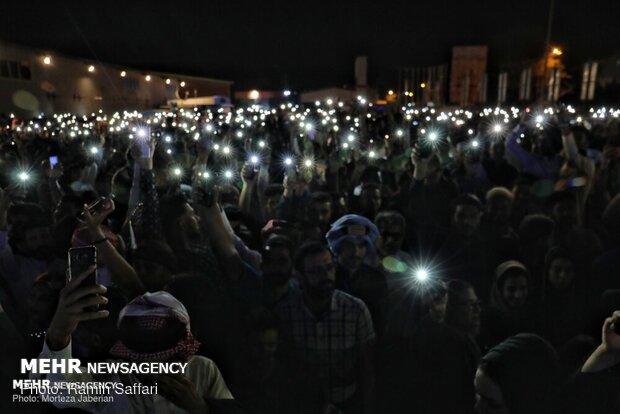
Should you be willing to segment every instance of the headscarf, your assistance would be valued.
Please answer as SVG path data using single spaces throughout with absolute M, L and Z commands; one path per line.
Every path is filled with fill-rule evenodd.
M 329 248 L 333 254 L 337 255 L 340 247 L 341 243 L 347 240 L 361 241 L 367 243 L 368 251 L 374 255 L 375 249 L 374 243 L 379 234 L 377 227 L 369 220 L 362 216 L 350 214 L 342 217 L 332 224 L 331 228 L 326 237 Z
M 133 349 L 125 343 L 127 338 L 119 340 L 109 352 L 113 356 L 131 361 L 146 362 L 158 362 L 173 359 L 186 359 L 197 352 L 200 344 L 193 336 L 191 332 L 189 315 L 184 305 L 168 292 L 160 291 L 152 293 L 148 292 L 137 297 L 124 307 L 119 316 L 118 325 L 120 329 L 126 318 L 135 318 L 138 331 L 131 333 L 137 337 L 142 333 L 144 337 L 152 336 L 164 331 L 166 327 L 180 322 L 185 328 L 185 334 L 173 345 L 165 349 L 150 350 L 138 349 Z
M 512 311 L 504 301 L 502 293 L 503 287 L 509 271 L 512 270 L 517 269 L 529 279 L 529 273 L 526 267 L 521 262 L 514 260 L 510 260 L 502 263 L 495 269 L 495 279 L 492 287 L 490 301 L 491 304 L 505 311 Z

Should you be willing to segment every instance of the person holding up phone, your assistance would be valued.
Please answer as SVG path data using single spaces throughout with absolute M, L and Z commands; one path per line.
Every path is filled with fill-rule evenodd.
M 112 283 L 123 289 L 130 299 L 145 291 L 145 289 L 132 266 L 128 263 L 117 249 L 121 247 L 119 238 L 103 225 L 104 220 L 115 210 L 114 201 L 110 198 L 106 198 L 100 202 L 100 206 L 91 212 L 87 206 L 84 207 L 83 215 L 86 226 L 75 230 L 73 237 L 73 247 L 86 246 L 95 246 L 97 249 L 97 263 L 99 267 L 99 272 L 104 275 L 109 274 Z

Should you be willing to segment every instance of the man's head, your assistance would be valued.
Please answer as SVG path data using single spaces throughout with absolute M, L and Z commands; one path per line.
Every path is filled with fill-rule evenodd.
M 383 211 L 378 214 L 375 219 L 375 225 L 376 225 L 380 235 L 379 249 L 381 254 L 385 256 L 393 255 L 402 249 L 405 234 L 406 226 L 405 218 L 398 211 Z
M 199 219 L 185 197 L 181 194 L 173 194 L 162 197 L 160 203 L 160 212 L 162 223 L 163 232 L 168 242 L 171 246 L 175 246 L 181 240 L 190 240 L 199 236 L 200 234 Z
M 554 247 L 548 252 L 545 260 L 546 274 L 546 281 L 553 289 L 560 290 L 570 288 L 573 284 L 575 277 L 575 264 L 570 254 L 562 248 Z
M 295 259 L 295 268 L 299 274 L 302 287 L 306 295 L 318 300 L 330 299 L 335 288 L 335 267 L 332 256 L 327 247 L 320 243 L 316 242 L 311 242 L 301 246 L 298 250 Z
M 535 335 L 523 333 L 509 338 L 493 348 L 482 358 L 476 374 L 474 382 L 477 400 L 474 410 L 479 414 L 543 414 L 551 411 L 555 389 L 559 384 L 559 368 L 557 356 L 552 346 L 543 339 Z
M 549 201 L 549 205 L 552 217 L 556 224 L 561 227 L 571 227 L 577 223 L 578 213 L 576 196 L 569 192 L 564 191 L 562 192 L 557 192 L 551 195 Z
M 494 289 L 491 300 L 498 305 L 504 306 L 510 309 L 518 309 L 522 307 L 526 304 L 528 297 L 528 272 L 524 265 L 517 261 L 511 260 L 500 264 L 495 271 L 496 275 L 496 280 Z
M 469 194 L 461 195 L 456 201 L 453 217 L 453 228 L 458 235 L 465 237 L 471 237 L 476 234 L 479 228 L 481 215 L 482 215 L 482 205 L 479 199 L 475 195 Z
M 328 193 L 322 192 L 316 192 L 311 194 L 308 210 L 308 221 L 312 224 L 324 229 L 328 227 L 330 223 L 333 209 L 332 206 L 332 198 Z
M 291 241 L 287 237 L 279 235 L 273 235 L 266 241 L 262 256 L 261 268 L 264 282 L 269 286 L 274 287 L 279 287 L 288 283 L 293 274 L 293 249 Z
M 112 356 L 136 362 L 159 362 L 181 360 L 186 360 L 197 351 L 200 344 L 196 341 L 191 333 L 189 315 L 183 304 L 168 292 L 159 291 L 152 293 L 146 293 L 137 297 L 124 307 L 119 316 L 118 323 L 120 340 L 109 350 Z
M 511 212 L 514 196 L 506 187 L 495 187 L 487 192 L 486 197 L 486 215 L 491 223 L 502 225 L 509 223 Z
M 523 205 L 529 203 L 532 197 L 532 187 L 533 183 L 532 180 L 526 177 L 521 177 L 516 180 L 513 185 L 512 191 L 514 203 L 519 205 Z
M 27 221 L 21 221 L 16 223 L 11 226 L 8 235 L 8 239 L 11 246 L 18 253 L 24 256 L 40 260 L 49 260 L 53 254 L 52 245 L 51 223 L 43 217 L 35 218 L 34 217 Z
M 534 214 L 524 217 L 519 226 L 518 234 L 520 250 L 523 257 L 528 265 L 539 263 L 541 264 L 545 253 L 549 246 L 549 241 L 554 229 L 554 222 L 547 216 L 540 214 Z
M 270 184 L 265 190 L 265 210 L 266 220 L 270 220 L 276 218 L 276 208 L 279 204 L 283 194 L 284 190 L 283 186 L 280 184 Z
M 263 369 L 268 369 L 273 363 L 275 358 L 275 354 L 278 348 L 279 334 L 278 322 L 275 314 L 267 309 L 263 308 L 256 308 L 251 311 L 247 317 L 245 323 L 246 337 L 249 348 L 250 356 L 253 362 Z
M 378 236 L 378 231 L 375 225 L 369 220 L 364 217 L 356 215 L 346 215 L 337 220 L 332 226 L 326 236 L 330 249 L 336 258 L 338 264 L 350 272 L 357 271 L 369 254 L 374 254 L 374 243 Z
M 448 283 L 447 289 L 448 291 L 448 301 L 446 315 L 446 322 L 461 332 L 471 336 L 477 336 L 480 331 L 480 302 L 472 285 L 464 281 L 458 280 L 453 280 Z

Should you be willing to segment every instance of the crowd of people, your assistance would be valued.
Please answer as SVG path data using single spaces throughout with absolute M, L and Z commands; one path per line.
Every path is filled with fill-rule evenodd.
M 54 412 L 59 409 L 104 413 L 480 413 L 613 413 L 620 407 L 620 110 L 550 106 L 469 109 L 379 105 L 360 97 L 355 102 L 323 102 L 225 109 L 203 108 L 77 116 L 64 113 L 22 121 L 11 115 L 0 118 L 0 294 L 2 333 L 2 395 L 10 395 L 12 380 L 20 377 L 20 358 L 79 358 L 82 363 L 113 360 L 136 362 L 188 362 L 185 375 L 98 375 L 47 374 L 51 382 L 107 381 L 158 386 L 158 395 L 115 395 L 112 402 L 60 402 L 9 406 L 9 411 Z M 69 249 L 95 245 L 96 264 L 77 275 L 70 272 Z M 84 283 L 96 271 L 97 284 Z

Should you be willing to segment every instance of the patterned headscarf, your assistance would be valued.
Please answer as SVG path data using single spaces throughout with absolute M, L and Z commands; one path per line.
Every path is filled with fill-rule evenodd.
M 166 349 L 154 351 L 147 351 L 136 349 L 132 349 L 120 340 L 109 350 L 112 356 L 136 362 L 160 362 L 172 359 L 186 359 L 197 352 L 200 344 L 193 336 L 190 329 L 190 321 L 188 313 L 183 304 L 167 292 L 160 291 L 152 293 L 146 293 L 132 300 L 120 313 L 118 323 L 119 329 L 124 318 L 135 318 L 139 330 L 151 334 L 164 329 L 172 321 L 181 322 L 185 327 L 185 335 L 173 346 Z

